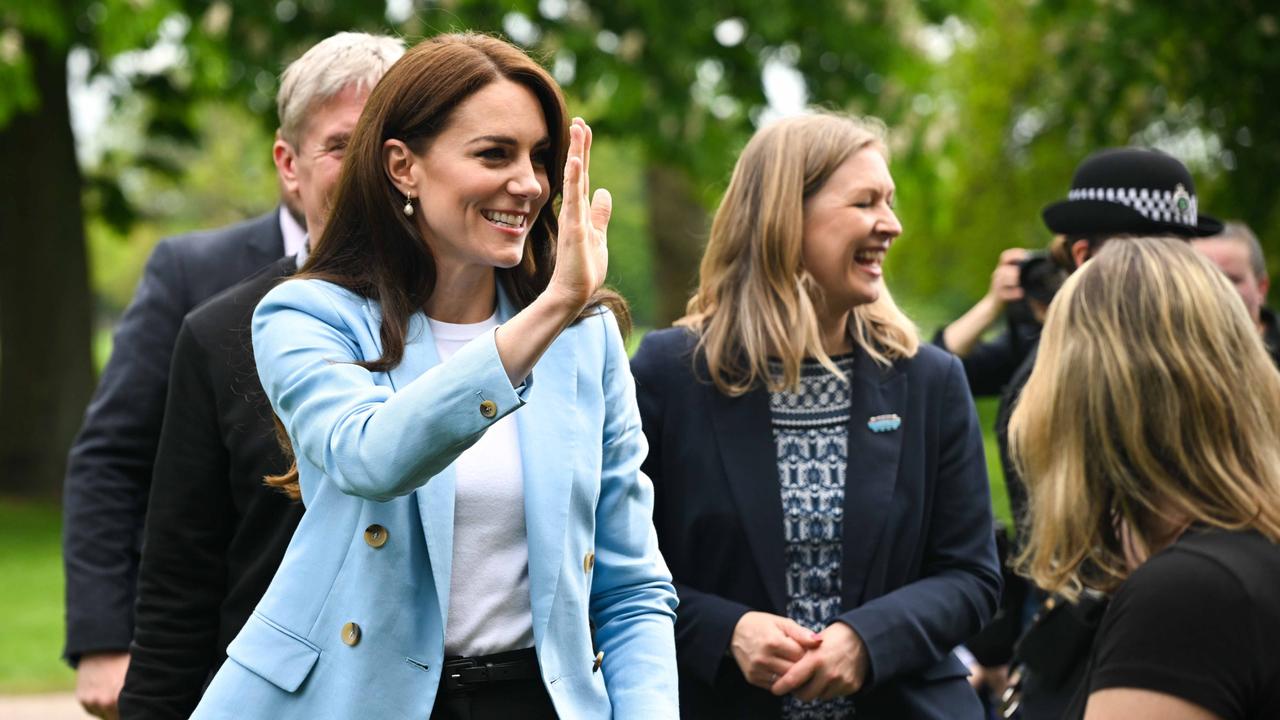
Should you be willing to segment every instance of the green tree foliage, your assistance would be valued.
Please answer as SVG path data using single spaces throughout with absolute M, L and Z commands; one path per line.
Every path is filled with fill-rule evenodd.
M 301 13 L 296 24 L 280 22 L 288 3 L 184 3 L 173 0 L 11 0 L 0 12 L 0 82 L 0 152 L 9 160 L 0 180 L 0 488 L 16 494 L 56 496 L 61 482 L 67 452 L 92 387 L 90 356 L 90 299 L 86 261 L 83 193 L 91 214 L 120 229 L 134 216 L 114 176 L 83 176 L 76 160 L 68 106 L 68 55 L 73 46 L 88 49 L 92 73 L 106 72 L 149 102 L 145 137 L 189 142 L 196 137 L 192 113 L 201 98 L 246 99 L 267 111 L 281 59 L 290 56 L 291 43 L 369 22 L 370 8 L 364 4 L 344 4 L 344 9 L 319 6 Z M 166 39 L 184 53 L 180 62 L 121 67 L 126 51 L 157 47 Z M 147 144 L 135 159 L 136 163 L 179 173 Z
M 663 325 L 679 316 L 693 286 L 706 231 L 706 212 L 718 199 L 736 155 L 766 111 L 768 100 L 762 78 L 768 67 L 804 78 L 814 99 L 831 106 L 897 116 L 912 96 L 893 78 L 918 64 L 914 45 L 902 41 L 921 20 L 912 3 L 817 0 L 801 3 L 781 3 L 764 0 L 730 3 L 685 3 L 668 0 L 624 0 L 619 2 L 462 0 L 450 8 L 482 27 L 503 27 L 518 41 L 547 56 L 560 81 L 583 102 L 584 110 L 602 135 L 632 138 L 641 150 L 649 204 L 649 227 L 655 255 L 655 322 Z
M 1056 30 L 1054 41 L 1063 48 L 1058 65 L 1064 80 L 1055 99 L 1042 92 L 1036 99 L 1042 106 L 1053 102 L 1064 110 L 1051 119 L 1083 150 L 1093 144 L 1134 140 L 1160 144 L 1190 161 L 1203 186 L 1201 207 L 1224 217 L 1240 217 L 1260 231 L 1272 250 L 1280 250 L 1280 186 L 1270 180 L 1280 168 L 1280 116 L 1274 103 L 1280 95 L 1280 8 L 1273 3 L 1244 0 L 1221 2 L 1182 0 L 1152 4 L 1124 2 L 1091 9 L 1092 3 L 1055 1 L 1037 8 L 1032 21 L 1047 33 L 1056 25 L 1055 17 L 1067 17 L 1090 42 L 1078 42 Z
M 941 108 L 930 128 L 905 117 L 901 125 L 911 129 L 912 146 L 894 167 L 901 184 L 907 235 L 893 265 L 892 281 L 913 297 L 925 297 L 958 311 L 985 289 L 989 274 L 1002 247 L 1043 246 L 1050 238 L 1038 215 L 1044 205 L 1065 196 L 1074 166 L 1093 150 L 1109 146 L 1136 145 L 1160 147 L 1187 162 L 1197 182 L 1201 210 L 1218 216 L 1243 218 L 1258 231 L 1274 266 L 1280 256 L 1280 188 L 1268 180 L 1280 167 L 1280 118 L 1270 106 L 1280 89 L 1280 16 L 1274 6 L 1246 0 L 1218 3 L 1190 0 L 1161 3 L 1091 0 L 980 2 L 934 2 L 937 17 L 953 16 L 969 38 L 946 62 L 936 64 L 931 86 Z
M 388 4 L 313 0 L 7 0 L 0 16 L 0 143 L 19 155 L 0 203 L 0 418 L 21 418 L 0 429 L 0 482 L 5 487 L 56 487 L 64 451 L 87 394 L 88 292 L 84 269 L 84 214 L 100 236 L 125 236 L 132 222 L 174 212 L 173 194 L 153 197 L 126 187 L 138 174 L 210 188 L 189 193 L 179 203 L 200 220 L 215 225 L 251 205 L 222 196 L 200 153 L 233 153 L 221 129 L 242 126 L 247 116 L 261 123 L 257 143 L 274 128 L 273 97 L 283 65 L 325 35 L 349 29 L 398 32 L 411 39 L 460 28 L 504 33 L 542 58 L 565 87 L 574 109 L 592 122 L 618 169 L 608 181 L 642 198 L 619 217 L 614 281 L 634 298 L 641 323 L 663 324 L 678 314 L 692 285 L 707 220 L 740 147 L 768 113 L 765 74 L 799 77 L 809 103 L 883 117 L 893 129 L 893 166 L 906 233 L 890 257 L 889 282 L 908 308 L 932 319 L 956 313 L 981 293 L 1001 248 L 1045 244 L 1039 209 L 1064 194 L 1074 165 L 1093 148 L 1133 143 L 1159 145 L 1188 161 L 1197 177 L 1204 210 L 1250 221 L 1274 257 L 1280 254 L 1280 190 L 1270 179 L 1280 165 L 1280 117 L 1269 106 L 1280 90 L 1280 24 L 1276 10 L 1257 0 L 1138 2 L 1127 0 L 812 0 L 806 2 L 634 0 L 396 0 Z M 111 78 L 117 111 L 135 114 L 144 143 L 111 150 L 83 176 L 70 154 L 69 118 L 56 99 L 66 96 L 66 56 L 72 47 L 86 51 L 91 76 Z M 26 321 L 24 302 L 56 296 L 39 323 Z M 254 185 L 271 174 L 265 161 L 245 170 Z M 37 388 L 26 377 L 37 367 L 52 381 Z M 36 442 L 25 428 L 37 428 L 53 439 Z

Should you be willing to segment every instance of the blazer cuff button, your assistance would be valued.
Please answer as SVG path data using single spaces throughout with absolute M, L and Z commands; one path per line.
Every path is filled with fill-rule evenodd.
M 491 419 L 495 417 L 497 413 L 497 404 L 491 400 L 485 400 L 480 403 L 479 408 L 481 415 L 487 419 Z

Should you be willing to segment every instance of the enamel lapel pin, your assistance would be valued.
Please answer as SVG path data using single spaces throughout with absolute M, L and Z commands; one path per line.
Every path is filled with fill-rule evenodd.
M 868 421 L 867 426 L 872 432 L 881 433 L 897 430 L 901 424 L 901 418 L 895 414 L 886 414 L 871 417 Z

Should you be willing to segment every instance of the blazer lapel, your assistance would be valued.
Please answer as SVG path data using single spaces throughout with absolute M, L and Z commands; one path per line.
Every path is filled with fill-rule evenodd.
M 517 423 L 524 483 L 526 532 L 528 537 L 528 569 L 535 638 L 540 644 L 546 633 L 567 544 L 568 517 L 574 490 L 574 458 L 579 455 L 575 445 L 591 435 L 579 427 L 576 409 L 577 367 L 573 341 L 576 331 L 572 328 L 565 331 L 536 364 L 532 374 L 525 405 L 515 412 Z M 504 321 L 515 313 L 500 292 L 500 315 Z
M 750 548 L 774 612 L 785 613 L 786 603 L 783 515 L 777 468 L 777 452 L 771 429 L 768 391 L 757 389 L 735 398 L 711 388 L 710 392 L 714 430 L 732 497 L 739 511 Z
M 842 595 L 847 603 L 860 604 L 865 591 L 869 566 L 882 532 L 896 484 L 902 439 L 907 429 L 895 424 L 876 424 L 882 430 L 878 433 L 869 426 L 871 419 L 881 416 L 892 416 L 904 425 L 915 418 L 897 418 L 897 413 L 905 413 L 908 385 L 906 376 L 895 369 L 881 366 L 859 349 L 854 368 L 851 413 L 848 429 L 848 457 L 845 490 L 843 530 Z
M 250 267 L 258 268 L 284 256 L 284 244 L 283 233 L 280 225 L 279 208 L 274 211 L 266 214 L 260 218 L 261 229 L 252 234 L 246 249 Z
M 580 435 L 576 411 L 577 370 L 571 329 L 552 345 L 535 366 L 526 397 L 526 405 L 515 412 L 524 477 L 525 511 L 529 548 L 529 573 L 535 637 L 544 638 L 566 545 L 567 521 L 573 489 L 574 440 Z M 441 612 L 441 628 L 447 624 L 452 558 L 456 476 L 452 463 L 416 492 Z M 388 373 L 393 388 L 400 389 L 440 362 L 425 315 L 418 313 L 410 319 L 403 361 Z M 500 323 L 515 315 L 515 309 L 499 287 L 498 312 Z M 381 317 L 377 304 L 369 301 L 370 333 L 378 339 Z
M 427 549 L 439 602 L 441 627 L 446 628 L 450 593 L 456 478 L 454 466 L 451 464 L 415 492 L 427 544 Z M 402 362 L 388 372 L 392 387 L 397 390 L 404 387 L 440 362 L 433 338 L 423 313 L 417 313 L 410 318 L 406 335 L 405 350 Z M 372 337 L 379 338 L 381 317 L 378 305 L 370 300 L 367 305 L 370 311 Z

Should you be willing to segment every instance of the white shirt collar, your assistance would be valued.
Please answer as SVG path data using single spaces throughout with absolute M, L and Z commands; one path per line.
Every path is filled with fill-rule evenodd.
M 295 258 L 296 268 L 300 271 L 308 258 L 309 254 L 309 235 L 304 237 L 304 242 L 302 248 L 296 253 Z
M 279 208 L 279 221 L 283 237 L 284 256 L 296 255 L 304 251 L 307 241 L 307 231 L 293 216 L 282 203 Z

